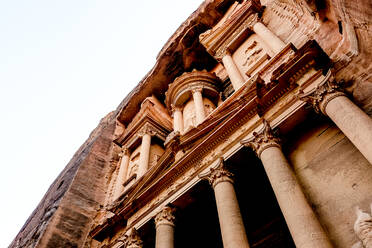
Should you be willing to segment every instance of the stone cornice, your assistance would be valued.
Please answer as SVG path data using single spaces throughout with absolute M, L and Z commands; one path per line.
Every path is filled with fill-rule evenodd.
M 241 141 L 240 143 L 245 146 L 251 147 L 254 150 L 258 157 L 260 157 L 263 151 L 268 148 L 272 147 L 276 147 L 281 148 L 280 144 L 280 140 L 274 135 L 272 131 L 269 123 L 264 119 L 263 120 L 263 127 L 259 133 L 253 132 L 253 137 L 249 139 Z
M 134 148 L 135 144 L 140 143 L 140 140 L 143 134 L 146 133 L 150 134 L 151 136 L 155 136 L 164 141 L 171 130 L 170 127 L 165 128 L 158 123 L 154 120 L 148 116 L 146 116 L 131 129 L 126 131 L 117 141 L 118 142 L 122 145 L 123 145 L 127 146 L 130 150 Z
M 155 97 L 148 97 L 142 102 L 140 110 L 133 119 L 127 126 L 123 133 L 113 141 L 120 145 L 129 144 L 127 143 L 133 144 L 133 138 L 134 134 L 140 131 L 143 126 L 148 125 L 152 125 L 156 131 L 158 129 L 159 138 L 165 140 L 165 138 L 172 129 L 172 120 L 164 107 Z M 132 141 L 127 141 L 131 139 Z M 129 147 L 131 146 L 127 145 Z
M 259 107 L 259 114 L 262 116 L 280 97 L 289 92 L 298 86 L 296 82 L 312 68 L 316 70 L 321 70 L 324 72 L 328 70 L 330 66 L 330 61 L 328 57 L 314 40 L 310 40 L 303 46 L 299 50 L 295 49 L 295 52 L 282 64 L 273 71 L 269 82 L 258 81 L 257 92 Z M 285 50 L 293 46 L 289 45 Z M 272 60 L 277 60 L 277 58 L 273 58 Z

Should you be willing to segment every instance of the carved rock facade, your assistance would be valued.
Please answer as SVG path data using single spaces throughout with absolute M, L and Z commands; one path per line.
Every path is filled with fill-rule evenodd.
M 372 181 L 372 122 L 369 114 L 372 110 L 371 63 L 370 49 L 372 45 L 371 24 L 372 9 L 368 1 L 359 1 L 357 8 L 347 1 L 304 1 L 274 0 L 205 1 L 179 28 L 160 52 L 155 67 L 122 102 L 115 111 L 106 116 L 53 184 L 10 247 L 90 247 L 94 248 L 151 247 L 341 247 L 371 247 L 371 215 L 360 211 L 355 219 L 354 210 L 356 206 L 366 209 L 371 201 Z

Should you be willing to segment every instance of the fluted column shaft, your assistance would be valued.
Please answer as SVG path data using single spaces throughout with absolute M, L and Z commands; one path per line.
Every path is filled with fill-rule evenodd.
M 195 104 L 196 118 L 197 124 L 199 124 L 204 121 L 205 117 L 204 102 L 203 104 L 202 89 L 200 88 L 196 89 L 193 89 L 192 92 L 194 103 Z
M 299 183 L 290 166 L 282 152 L 279 144 L 279 140 L 271 134 L 271 129 L 266 121 L 265 126 L 260 134 L 255 134 L 253 139 L 242 141 L 243 144 L 252 147 L 260 158 L 272 187 L 295 244 L 299 248 L 331 248 L 332 246 L 327 236 L 319 222 L 315 214 L 307 201 Z
M 123 191 L 124 189 L 123 184 L 125 181 L 127 176 L 127 172 L 129 164 L 129 152 L 127 148 L 124 148 L 121 154 L 121 160 L 118 174 L 115 187 L 114 194 L 114 199 L 117 199 Z
M 317 112 L 321 112 L 329 117 L 345 135 L 352 142 L 368 161 L 372 164 L 372 119 L 362 110 L 349 99 L 340 89 L 340 85 L 335 82 L 328 81 L 324 84 L 316 88 L 315 91 L 306 94 L 302 93 L 299 96 L 302 100 L 312 104 Z
M 174 107 L 173 110 L 173 125 L 174 131 L 183 132 L 183 118 L 182 109 L 178 107 Z
M 249 248 L 249 245 L 238 202 L 236 196 L 235 190 L 233 185 L 232 174 L 223 168 L 223 160 L 220 165 L 217 169 L 212 169 L 209 175 L 205 176 L 213 186 L 215 196 L 221 232 L 224 248 Z
M 222 58 L 222 62 L 230 79 L 232 85 L 234 89 L 235 90 L 239 89 L 244 83 L 244 79 L 240 71 L 234 61 L 230 53 L 227 52 Z
M 137 178 L 139 178 L 146 173 L 147 169 L 148 169 L 150 153 L 151 143 L 151 135 L 147 132 L 146 132 L 142 134 L 142 139 L 140 152 L 139 165 L 137 173 Z
M 275 53 L 280 53 L 278 52 L 282 51 L 285 46 L 285 44 L 281 39 L 262 23 L 260 22 L 256 22 L 253 26 L 253 30 Z
M 157 214 L 155 218 L 156 232 L 156 241 L 155 248 L 174 248 L 174 224 L 175 218 L 173 212 L 174 214 L 174 209 L 170 207 L 166 206 L 162 211 Z

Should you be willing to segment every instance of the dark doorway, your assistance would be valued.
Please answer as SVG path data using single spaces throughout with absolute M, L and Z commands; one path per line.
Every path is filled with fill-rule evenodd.
M 283 216 L 261 162 L 251 149 L 244 147 L 226 161 L 226 166 L 235 176 L 235 188 L 247 234 L 250 246 L 256 248 L 295 248 L 292 238 L 290 234 Z

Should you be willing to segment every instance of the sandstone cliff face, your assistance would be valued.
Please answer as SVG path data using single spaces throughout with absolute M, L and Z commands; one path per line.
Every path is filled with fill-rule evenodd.
M 87 140 L 79 149 L 65 168 L 53 183 L 37 207 L 26 222 L 19 233 L 9 247 L 81 247 L 89 229 L 93 218 L 99 206 L 102 202 L 104 198 L 104 176 L 106 171 L 110 164 L 110 154 L 115 126 L 115 116 L 111 113 L 100 121 L 100 123 Z

